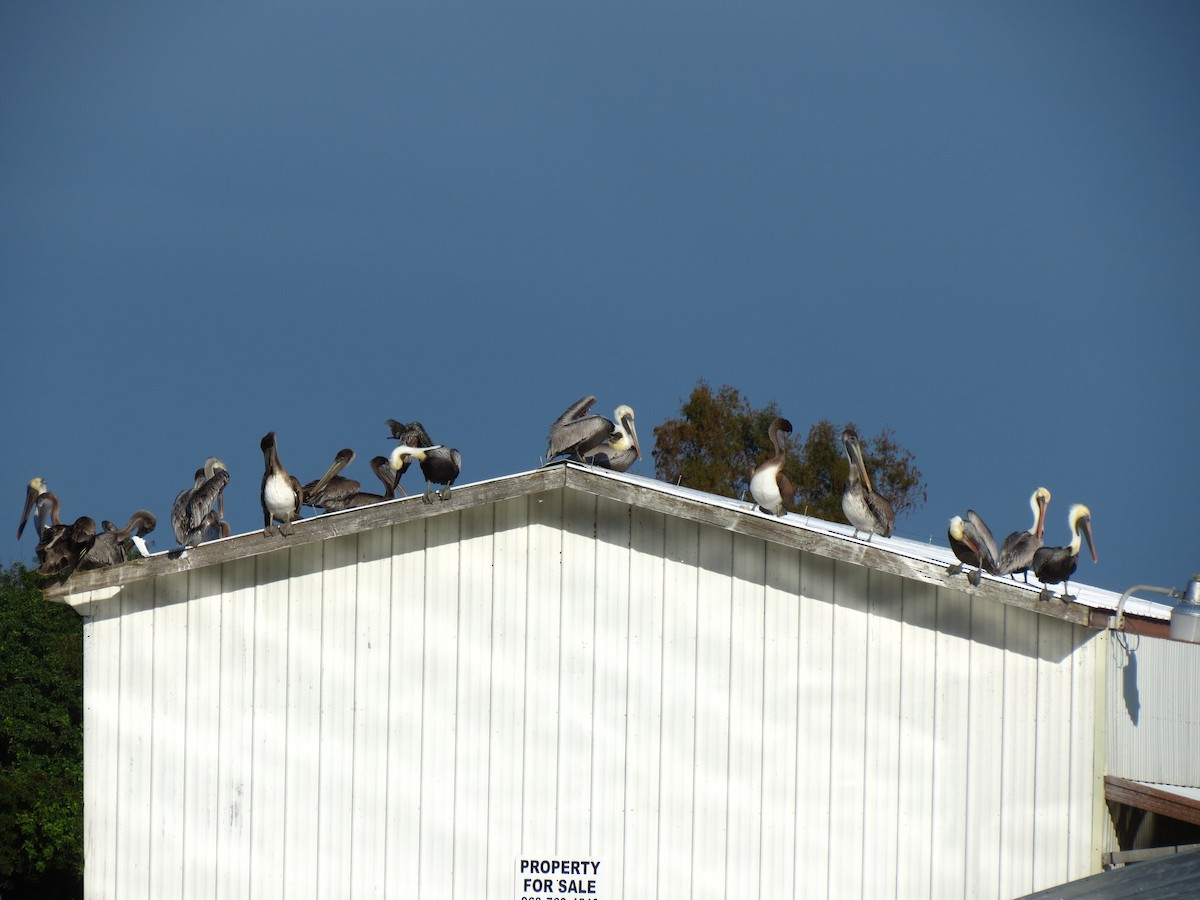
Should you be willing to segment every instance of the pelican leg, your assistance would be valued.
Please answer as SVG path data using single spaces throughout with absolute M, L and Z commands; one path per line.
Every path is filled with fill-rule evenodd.
M 433 502 L 433 492 L 431 483 L 426 480 L 426 488 L 423 497 L 423 502 L 431 505 Z

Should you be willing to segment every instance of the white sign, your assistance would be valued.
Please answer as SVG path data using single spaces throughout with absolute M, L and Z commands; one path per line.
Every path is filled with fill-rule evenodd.
M 526 856 L 516 859 L 516 900 L 596 900 L 602 900 L 601 887 L 604 869 L 601 861 L 592 859 L 559 857 Z

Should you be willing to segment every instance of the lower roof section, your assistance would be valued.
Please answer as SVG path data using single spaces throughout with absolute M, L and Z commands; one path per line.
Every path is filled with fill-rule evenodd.
M 1192 824 L 1200 825 L 1200 788 L 1151 783 L 1112 776 L 1105 776 L 1105 800 L 1130 806 Z M 1200 895 L 1200 880 L 1196 891 Z
M 1153 898 L 1157 900 L 1191 900 L 1197 896 L 1200 883 L 1200 851 L 1193 851 L 1116 869 L 1028 895 L 1021 900 L 1070 900 L 1077 897 L 1092 900 L 1115 900 L 1132 897 Z

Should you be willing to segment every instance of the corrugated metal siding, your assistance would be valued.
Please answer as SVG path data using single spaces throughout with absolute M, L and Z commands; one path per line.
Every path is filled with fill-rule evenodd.
M 1096 641 L 1091 631 L 1041 616 L 575 491 L 553 491 L 349 536 L 126 586 L 114 601 L 96 600 L 86 627 L 86 874 L 89 897 L 512 897 L 514 860 L 523 852 L 601 859 L 609 896 L 1011 897 L 1094 871 Z
M 1110 640 L 1107 686 L 1109 701 L 1108 774 L 1134 780 L 1200 787 L 1200 757 L 1196 754 L 1200 726 L 1200 646 L 1157 638 L 1119 635 Z

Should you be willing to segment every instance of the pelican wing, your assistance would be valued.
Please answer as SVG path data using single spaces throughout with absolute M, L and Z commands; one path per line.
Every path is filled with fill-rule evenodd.
M 895 515 L 891 502 L 886 498 L 876 493 L 872 490 L 867 490 L 864 499 L 876 522 L 876 532 L 885 537 L 890 537 L 894 530 Z
M 418 421 L 403 423 L 393 419 L 387 419 L 386 423 L 392 432 L 391 437 L 408 446 L 419 447 L 433 446 L 433 442 L 422 424 Z
M 552 429 L 571 421 L 582 417 L 589 413 L 590 410 L 596 401 L 596 397 L 589 395 L 581 398 L 565 410 L 551 426 Z
M 192 493 L 187 503 L 186 521 L 190 532 L 201 527 L 208 513 L 213 510 L 230 478 L 228 470 L 222 468 L 215 471 L 213 475 Z
M 548 445 L 546 455 L 547 462 L 564 453 L 573 453 L 582 456 L 599 445 L 612 436 L 615 430 L 615 424 L 605 416 L 595 414 L 567 420 L 561 418 L 553 425 L 548 436 Z
M 968 509 L 966 514 L 970 528 L 974 531 L 973 540 L 980 549 L 981 565 L 983 569 L 994 575 L 998 566 L 999 552 L 994 538 L 989 528 L 974 510 Z

